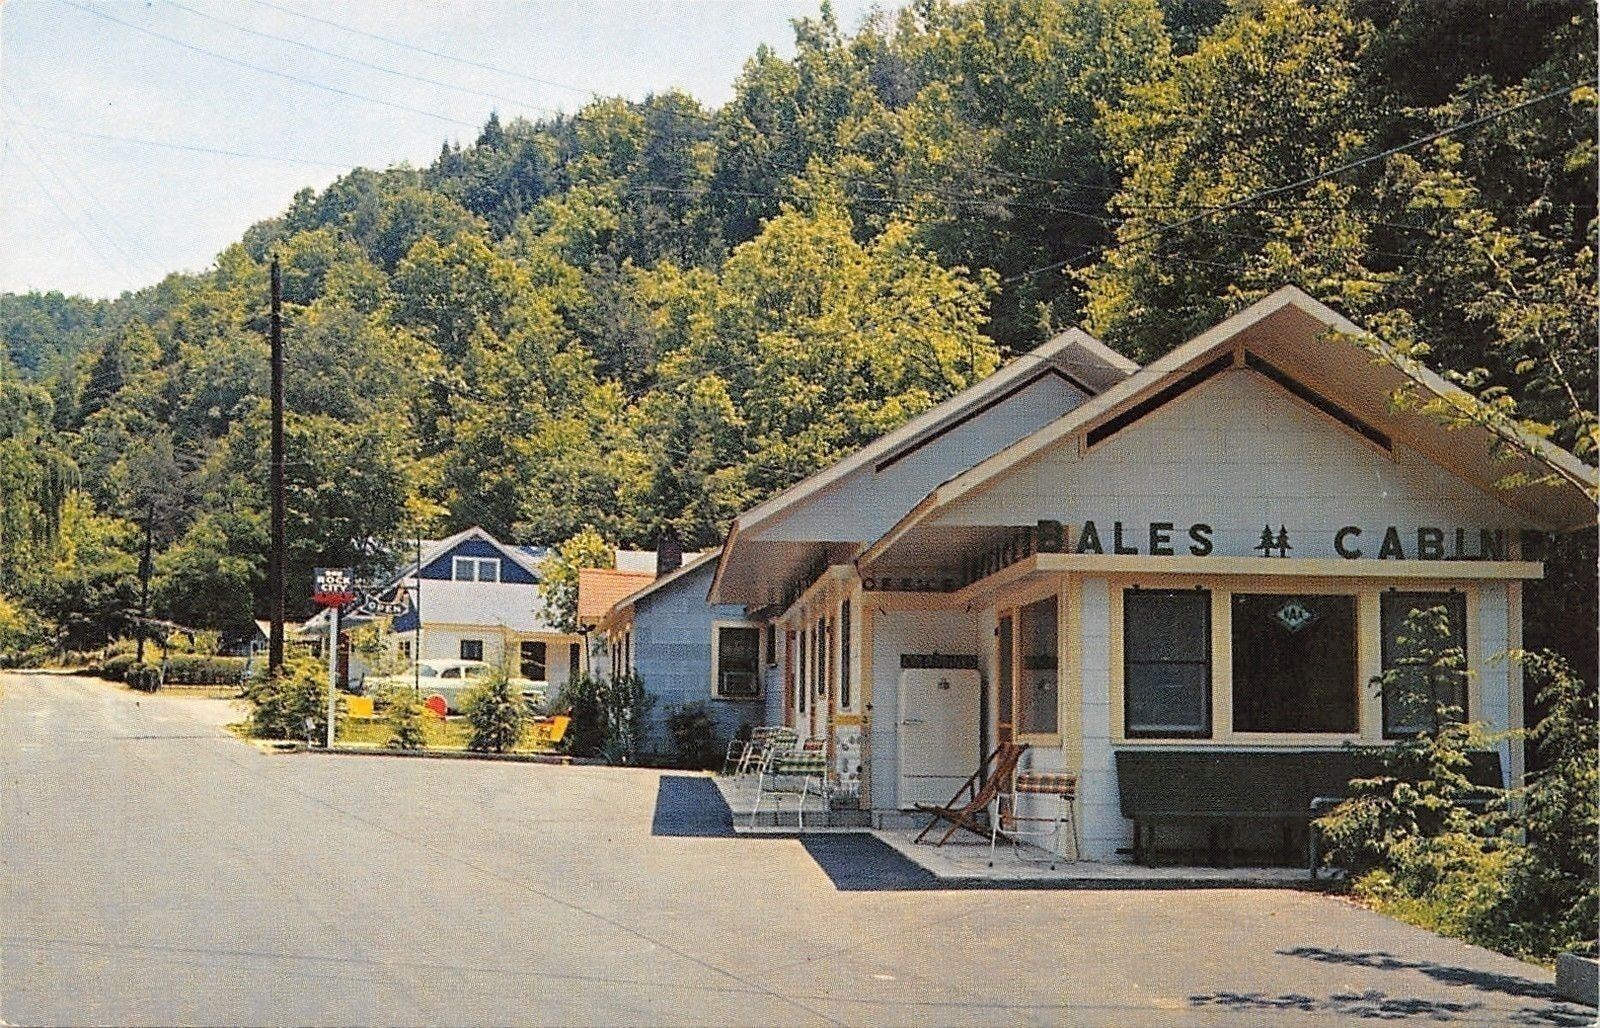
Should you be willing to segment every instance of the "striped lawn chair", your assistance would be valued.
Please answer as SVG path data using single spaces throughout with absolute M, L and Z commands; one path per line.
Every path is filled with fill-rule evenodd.
M 756 801 L 751 814 L 751 827 L 755 826 L 763 797 L 773 797 L 775 804 L 775 817 L 781 814 L 783 796 L 798 796 L 798 829 L 804 830 L 804 807 L 807 797 L 814 792 L 825 800 L 827 796 L 827 762 L 825 753 L 816 751 L 800 751 L 772 749 L 760 768 Z
M 1063 857 L 1060 848 L 1064 828 L 1070 822 L 1074 861 L 1081 859 L 1075 808 L 1078 780 L 1076 775 L 1063 772 L 1019 771 L 1012 776 L 1009 790 L 1002 789 L 994 798 L 991 813 L 991 848 L 990 867 L 994 865 L 995 845 L 1002 832 L 1011 838 L 1018 860 L 1033 863 L 1049 863 L 1052 870 Z M 1019 802 L 1022 797 L 1033 797 L 1035 803 L 1044 803 L 1050 816 L 1019 814 Z M 1040 847 L 1048 855 L 1043 859 L 1026 857 L 1020 842 L 1025 837 L 1048 842 Z M 1024 825 L 1040 825 L 1049 827 L 1021 827 Z
M 745 774 L 758 772 L 769 755 L 774 752 L 789 751 L 794 749 L 799 741 L 798 733 L 795 729 L 784 726 L 766 726 L 756 730 L 752 735 L 751 743 L 741 758 L 736 770 L 736 774 Z
M 750 736 L 747 740 L 736 737 L 729 742 L 725 755 L 722 771 L 723 775 L 743 773 L 751 753 L 761 748 L 767 739 L 779 726 L 759 726 L 752 729 Z

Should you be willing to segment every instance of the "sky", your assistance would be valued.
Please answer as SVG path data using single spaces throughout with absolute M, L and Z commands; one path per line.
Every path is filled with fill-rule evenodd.
M 528 0 L 224 0 L 0 0 L 0 292 L 36 289 L 108 297 L 155 282 L 171 271 L 201 271 L 251 224 L 282 212 L 299 188 L 323 188 L 350 167 L 431 162 L 446 139 L 470 143 L 492 109 L 504 120 L 575 110 L 597 94 L 635 98 L 677 86 L 713 106 L 727 100 L 744 61 L 763 43 L 792 54 L 791 18 L 817 13 L 817 0 L 721 0 L 717 2 L 532 2 Z M 868 0 L 833 0 L 840 25 L 852 31 L 872 8 Z

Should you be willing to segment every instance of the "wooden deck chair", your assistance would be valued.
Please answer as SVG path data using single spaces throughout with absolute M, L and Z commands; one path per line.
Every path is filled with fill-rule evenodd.
M 920 843 L 941 822 L 949 822 L 950 826 L 934 845 L 942 846 L 960 829 L 964 828 L 992 842 L 994 837 L 1007 838 L 1003 833 L 999 833 L 990 825 L 977 819 L 980 812 L 985 813 L 1002 788 L 1007 788 L 1021 757 L 1027 748 L 1026 744 L 1003 743 L 984 760 L 980 767 L 958 790 L 946 805 L 916 804 L 915 810 L 935 816 L 913 842 Z

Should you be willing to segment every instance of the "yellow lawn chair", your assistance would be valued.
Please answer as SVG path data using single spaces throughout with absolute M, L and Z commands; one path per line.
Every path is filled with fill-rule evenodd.
M 535 718 L 532 723 L 532 741 L 541 748 L 554 748 L 562 741 L 572 718 L 567 714 L 559 714 L 554 716 Z

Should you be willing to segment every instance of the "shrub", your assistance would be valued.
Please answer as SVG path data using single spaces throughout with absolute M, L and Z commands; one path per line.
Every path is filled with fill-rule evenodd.
M 1515 821 L 1526 841 L 1511 854 L 1504 884 L 1510 951 L 1545 959 L 1563 951 L 1593 948 L 1596 924 L 1600 921 L 1600 889 L 1593 864 L 1600 849 L 1600 729 L 1597 725 L 1597 695 L 1562 657 L 1547 650 L 1531 654 L 1517 654 L 1545 716 L 1528 732 L 1543 768 L 1529 773 Z
M 124 681 L 132 688 L 139 691 L 150 693 L 156 692 L 163 683 L 163 674 L 162 669 L 159 665 L 147 663 L 132 663 L 126 670 L 124 674 Z
M 666 717 L 666 729 L 672 743 L 675 762 L 679 767 L 702 769 L 719 766 L 723 753 L 718 734 L 718 726 L 706 702 L 694 702 L 677 707 Z
M 165 666 L 166 684 L 203 685 L 237 685 L 242 681 L 247 665 L 246 658 L 196 655 L 183 655 L 169 658 Z
M 513 689 L 505 672 L 497 669 L 487 676 L 483 682 L 471 690 L 464 702 L 466 716 L 472 727 L 469 749 L 480 752 L 506 753 L 514 749 L 520 740 L 525 712 L 525 706 L 519 690 Z
M 264 675 L 250 683 L 246 694 L 255 704 L 250 720 L 250 734 L 260 738 L 325 740 L 327 731 L 326 684 L 322 666 L 307 657 L 297 655 L 287 659 L 281 675 L 271 677 Z
M 1355 893 L 1386 912 L 1435 930 L 1526 959 L 1549 960 L 1559 952 L 1594 946 L 1594 926 L 1600 918 L 1600 889 L 1594 874 L 1594 855 L 1600 847 L 1600 748 L 1595 694 L 1560 656 L 1545 652 L 1517 655 L 1548 714 L 1528 733 L 1547 766 L 1529 775 L 1525 788 L 1477 813 L 1464 802 L 1478 792 L 1466 781 L 1467 752 L 1485 741 L 1480 729 L 1456 722 L 1454 710 L 1440 709 L 1436 730 L 1381 750 L 1385 774 L 1351 783 L 1351 797 L 1317 822 L 1331 846 L 1330 859 L 1353 872 Z M 1440 649 L 1432 656 L 1441 673 L 1459 654 Z
M 648 715 L 656 699 L 645 690 L 642 678 L 630 672 L 608 680 L 588 673 L 569 679 L 561 691 L 559 705 L 570 709 L 571 720 L 564 742 L 568 752 L 583 756 L 603 756 L 610 764 L 635 764 L 642 750 L 648 723 Z
M 1479 727 L 1461 722 L 1461 710 L 1436 697 L 1456 695 L 1448 683 L 1460 676 L 1463 658 L 1460 648 L 1448 646 L 1449 628 L 1446 611 L 1442 607 L 1408 614 L 1402 632 L 1416 642 L 1413 657 L 1373 681 L 1378 690 L 1392 700 L 1417 702 L 1418 690 L 1408 688 L 1420 678 L 1428 683 L 1432 708 L 1426 718 L 1435 730 L 1366 750 L 1382 767 L 1381 775 L 1351 781 L 1349 797 L 1317 822 L 1329 846 L 1329 860 L 1358 875 L 1383 867 L 1402 883 L 1413 873 L 1431 875 L 1415 863 L 1428 849 L 1417 841 L 1448 835 L 1491 834 L 1492 828 L 1468 805 L 1483 798 L 1483 791 L 1470 782 L 1470 750 L 1483 748 L 1487 740 Z
M 426 742 L 423 725 L 423 707 L 413 689 L 401 685 L 384 689 L 377 699 L 384 711 L 385 721 L 392 734 L 387 744 L 390 748 L 413 750 L 425 748 Z
M 116 682 L 125 681 L 126 673 L 135 663 L 135 659 L 132 653 L 118 653 L 103 660 L 99 667 L 99 677 L 107 680 Z

